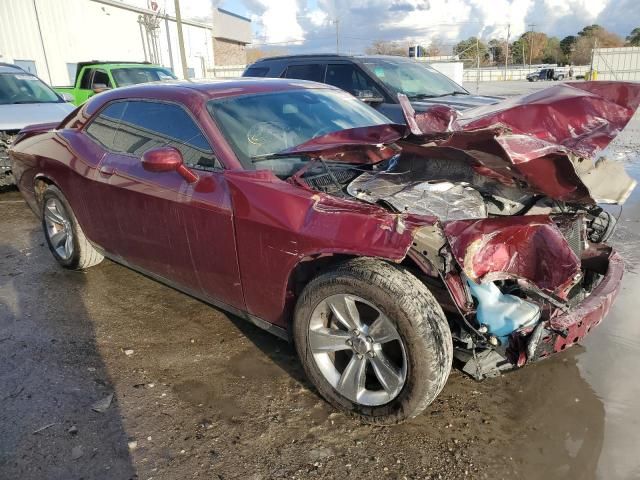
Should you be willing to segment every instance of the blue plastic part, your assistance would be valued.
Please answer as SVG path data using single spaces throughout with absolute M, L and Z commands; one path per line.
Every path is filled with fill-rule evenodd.
M 540 307 L 511 294 L 503 294 L 494 282 L 479 284 L 467 279 L 473 297 L 477 298 L 478 304 L 476 318 L 479 325 L 486 325 L 488 333 L 500 339 L 501 343 L 505 343 L 511 333 L 518 329 L 536 324 L 540 316 Z

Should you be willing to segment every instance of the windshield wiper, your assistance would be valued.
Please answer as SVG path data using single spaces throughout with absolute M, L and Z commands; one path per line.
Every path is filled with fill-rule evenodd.
M 293 154 L 289 153 L 275 152 L 277 153 L 273 153 L 253 156 L 249 158 L 252 163 L 257 163 L 270 160 L 288 158 L 297 158 L 305 156 L 311 156 L 303 152 Z
M 449 92 L 441 94 L 436 95 L 426 94 L 418 94 L 411 96 L 407 96 L 411 100 L 417 100 L 431 98 L 438 98 L 447 96 L 464 95 L 468 95 L 468 93 L 467 92 L 459 91 L 451 91 L 453 92 Z
M 429 98 L 434 98 L 439 96 L 441 95 L 423 94 L 416 94 L 414 95 L 408 96 L 409 100 L 417 100 Z
M 18 101 L 10 103 L 12 104 L 29 104 L 48 103 L 58 103 L 56 102 L 52 102 L 36 100 L 30 100 L 26 101 Z

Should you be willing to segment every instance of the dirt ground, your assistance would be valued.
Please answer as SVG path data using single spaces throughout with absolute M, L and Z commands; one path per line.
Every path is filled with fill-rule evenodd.
M 628 268 L 621 293 L 609 317 L 580 345 L 540 363 L 502 377 L 478 383 L 454 370 L 439 399 L 417 419 L 397 427 L 370 427 L 334 411 L 316 393 L 305 377 L 290 345 L 245 322 L 108 261 L 83 273 L 65 271 L 58 267 L 47 248 L 38 222 L 16 192 L 0 193 L 0 479 L 155 479 L 388 478 L 392 479 L 509 478 L 542 479 L 567 478 L 640 479 L 637 442 L 640 425 L 640 386 L 635 368 L 640 362 L 640 325 L 635 314 L 640 286 L 638 267 L 640 228 L 640 192 L 639 188 L 625 206 L 614 242 L 626 257 Z M 610 153 L 639 152 L 640 121 L 638 115 Z M 640 178 L 640 153 L 628 167 L 634 178 Z

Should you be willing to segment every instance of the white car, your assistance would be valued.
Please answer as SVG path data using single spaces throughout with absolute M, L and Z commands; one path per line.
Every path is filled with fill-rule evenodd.
M 75 108 L 66 97 L 58 94 L 35 75 L 29 73 L 14 65 L 0 63 L 0 187 L 14 184 L 7 151 L 18 132 L 27 125 L 44 123 L 59 122 Z

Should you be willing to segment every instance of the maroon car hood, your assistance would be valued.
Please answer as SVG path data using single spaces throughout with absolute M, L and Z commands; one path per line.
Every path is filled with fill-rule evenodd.
M 510 98 L 499 103 L 468 110 L 458 121 L 463 130 L 473 130 L 499 124 L 506 126 L 514 133 L 528 135 L 550 143 L 560 145 L 586 156 L 591 156 L 608 145 L 627 124 L 640 104 L 640 84 L 621 82 L 579 82 L 557 85 L 526 95 Z
M 620 82 L 585 82 L 557 85 L 534 93 L 509 99 L 502 102 L 465 111 L 463 116 L 446 106 L 437 106 L 417 114 L 404 96 L 399 97 L 411 134 L 422 142 L 463 150 L 473 158 L 478 173 L 495 178 L 506 184 L 523 183 L 533 191 L 558 200 L 585 204 L 606 203 L 624 203 L 637 183 L 625 173 L 621 164 L 603 159 L 595 161 L 597 153 L 608 145 L 627 124 L 640 104 L 640 84 Z

